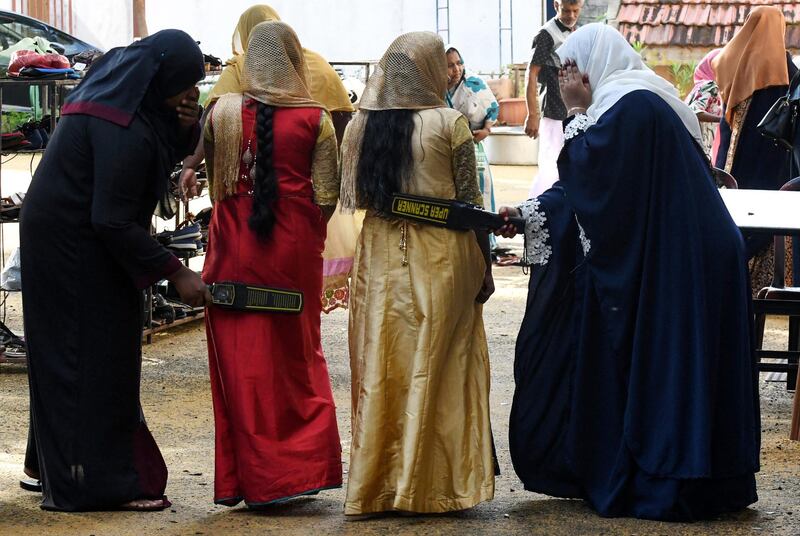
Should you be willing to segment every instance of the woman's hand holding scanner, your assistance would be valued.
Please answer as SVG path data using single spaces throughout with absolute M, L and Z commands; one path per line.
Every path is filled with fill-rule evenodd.
M 503 226 L 495 230 L 494 234 L 498 236 L 502 236 L 506 238 L 513 238 L 518 233 L 517 227 L 508 220 L 513 217 L 518 218 L 522 217 L 520 210 L 514 207 L 501 206 L 499 213 L 507 223 Z
M 194 307 L 202 307 L 211 304 L 212 297 L 208 288 L 199 275 L 192 270 L 185 266 L 182 267 L 167 278 L 172 282 L 177 290 L 182 302 Z

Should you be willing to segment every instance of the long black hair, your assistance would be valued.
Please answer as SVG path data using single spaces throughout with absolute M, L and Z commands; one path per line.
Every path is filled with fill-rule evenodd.
M 382 213 L 391 213 L 392 194 L 401 192 L 409 180 L 413 166 L 412 141 L 415 110 L 392 109 L 379 111 L 370 111 L 365 128 L 357 171 L 357 180 L 356 193 L 359 206 L 372 209 Z
M 251 215 L 248 220 L 249 227 L 263 240 L 269 237 L 275 222 L 274 203 L 277 198 L 277 181 L 273 163 L 273 139 L 274 107 L 258 103 L 256 119 L 257 131 L 257 144 L 256 171 L 254 183 L 253 206 Z

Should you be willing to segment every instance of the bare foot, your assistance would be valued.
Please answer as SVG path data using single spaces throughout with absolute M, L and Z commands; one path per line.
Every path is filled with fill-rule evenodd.
M 125 503 L 120 507 L 124 510 L 143 511 L 152 511 L 165 509 L 171 505 L 166 499 L 140 499 Z

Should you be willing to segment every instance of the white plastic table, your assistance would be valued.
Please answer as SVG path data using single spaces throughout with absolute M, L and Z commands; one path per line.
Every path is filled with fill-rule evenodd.
M 800 234 L 800 192 L 794 191 L 783 191 L 740 189 L 720 189 L 720 193 L 736 225 L 743 231 L 763 232 L 775 235 L 787 235 Z

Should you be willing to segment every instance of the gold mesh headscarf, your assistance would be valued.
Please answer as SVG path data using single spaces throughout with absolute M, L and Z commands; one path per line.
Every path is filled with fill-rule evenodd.
M 244 54 L 252 31 L 259 23 L 270 21 L 281 21 L 280 17 L 274 9 L 267 5 L 255 5 L 244 11 L 240 17 L 232 38 L 232 52 L 234 56 Z
M 447 85 L 447 65 L 443 41 L 437 34 L 430 32 L 412 32 L 401 35 L 392 42 L 369 79 L 360 101 L 359 109 L 365 110 L 412 109 L 416 110 L 446 106 L 444 99 Z
M 315 107 L 324 108 L 321 104 L 311 98 L 307 83 L 309 76 L 302 48 L 297 36 L 291 27 L 286 23 L 274 21 L 260 23 L 252 30 L 245 58 L 242 86 L 243 93 L 265 104 L 280 107 Z
M 344 210 L 353 211 L 356 207 L 356 187 L 357 171 L 366 124 L 370 111 L 397 109 L 420 110 L 447 106 L 444 100 L 447 86 L 447 64 L 443 40 L 433 32 L 412 32 L 401 35 L 393 41 L 379 62 L 374 74 L 370 76 L 359 105 L 360 110 L 347 127 L 342 144 L 342 181 L 340 201 Z
M 306 84 L 307 71 L 301 45 L 295 33 L 288 24 L 273 21 L 260 23 L 252 29 L 245 56 L 242 83 L 242 93 L 262 103 L 277 107 L 313 107 L 325 109 L 322 105 L 312 99 Z M 212 113 L 212 124 L 215 141 L 212 194 L 218 200 L 235 193 L 238 178 L 239 162 L 242 144 L 242 94 L 230 93 L 219 99 Z

